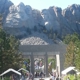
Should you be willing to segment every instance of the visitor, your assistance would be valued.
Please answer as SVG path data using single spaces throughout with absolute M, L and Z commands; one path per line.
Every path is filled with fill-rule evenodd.
M 29 73 L 29 80 L 33 80 L 33 74 L 31 73 Z
M 24 80 L 25 80 L 25 76 L 23 72 L 22 73 L 21 79 Z
M 52 80 L 55 80 L 55 78 L 52 74 Z
M 25 80 L 24 76 L 22 76 L 22 80 Z
M 41 70 L 40 75 L 41 79 L 43 76 L 43 72 Z
M 37 74 L 39 73 L 35 72 L 35 77 L 36 79 L 38 75 Z
M 59 74 L 56 79 L 57 80 L 59 80 Z

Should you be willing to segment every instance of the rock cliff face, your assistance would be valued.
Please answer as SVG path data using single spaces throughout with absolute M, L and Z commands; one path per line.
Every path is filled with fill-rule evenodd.
M 0 0 L 0 13 L 2 13 L 6 12 L 13 3 L 11 1 L 7 0 Z
M 50 9 L 44 9 L 41 11 L 31 8 L 32 7 L 28 5 L 24 5 L 23 3 L 18 4 L 20 5 L 15 6 L 11 1 L 7 0 L 0 0 L 0 13 L 3 14 L 3 26 L 5 30 L 6 28 L 6 31 L 12 34 L 17 35 L 23 35 L 25 34 L 26 36 L 26 28 L 28 28 L 33 29 L 35 25 L 39 30 L 41 27 L 42 26 L 46 26 L 44 27 L 48 30 L 53 29 L 54 33 L 56 31 L 59 36 L 60 36 L 73 33 L 76 32 L 80 34 L 80 5 L 74 4 L 70 6 L 69 5 L 66 9 L 62 10 L 61 8 L 53 6 L 51 7 L 48 8 Z

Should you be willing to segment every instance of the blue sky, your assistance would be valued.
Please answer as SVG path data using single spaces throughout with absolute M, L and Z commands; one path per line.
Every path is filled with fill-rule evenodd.
M 54 6 L 61 7 L 63 9 L 67 7 L 72 4 L 80 4 L 80 0 L 11 0 L 15 5 L 20 4 L 18 3 L 22 2 L 26 5 L 30 5 L 31 7 L 36 9 L 41 10 L 45 8 L 46 9 L 50 7 L 50 6 Z

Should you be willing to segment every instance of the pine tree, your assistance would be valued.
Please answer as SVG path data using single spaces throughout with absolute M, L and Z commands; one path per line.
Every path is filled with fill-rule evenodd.
M 18 69 L 22 63 L 23 62 L 22 55 L 19 51 L 19 40 L 18 40 L 13 36 L 7 35 L 5 31 L 2 29 L 2 25 L 1 24 L 0 33 L 0 73 L 1 73 L 7 69 L 10 68 Z
M 73 66 L 75 65 L 74 61 L 75 57 L 74 49 L 75 51 L 75 46 L 73 42 L 70 42 L 68 46 L 67 47 L 67 52 L 65 56 L 65 65 L 66 67 Z
M 78 69 L 80 70 L 80 36 L 77 34 L 75 33 L 71 35 L 67 35 L 64 40 L 64 41 L 67 45 L 67 52 L 65 56 L 65 67 L 74 66 Z

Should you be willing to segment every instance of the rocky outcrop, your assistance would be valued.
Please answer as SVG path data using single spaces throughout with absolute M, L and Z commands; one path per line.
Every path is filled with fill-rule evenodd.
M 67 21 L 69 26 L 68 26 L 71 32 L 75 32 L 80 33 L 80 5 L 74 4 L 70 6 L 69 6 L 65 9 L 64 9 L 62 13 L 64 17 L 65 17 Z
M 51 7 L 48 8 L 50 9 L 44 9 L 41 11 L 31 8 L 31 6 L 27 5 L 23 5 L 25 4 L 21 3 L 18 5 L 17 6 L 13 5 L 13 3 L 11 1 L 7 0 L 0 0 L 0 13 L 4 13 L 3 17 L 4 17 L 3 23 L 3 27 L 5 28 L 7 32 L 12 33 L 14 35 L 26 35 L 26 28 L 28 28 L 33 29 L 35 25 L 39 30 L 42 27 L 40 26 L 45 26 L 47 30 L 53 29 L 54 32 L 58 32 L 56 33 L 60 36 L 63 36 L 67 34 L 70 34 L 76 32 L 80 34 L 80 5 L 74 4 L 70 6 L 69 5 L 66 9 L 62 10 L 61 8 L 53 6 Z M 14 30 L 16 31 L 13 31 Z
M 0 0 L 0 14 L 4 15 L 3 16 L 3 20 L 5 20 L 7 15 L 9 14 L 9 7 L 14 4 L 10 1 L 8 0 Z
M 12 4 L 13 6 L 13 3 L 11 1 L 7 0 L 0 0 L 0 13 L 4 13 L 7 12 L 7 11 Z

